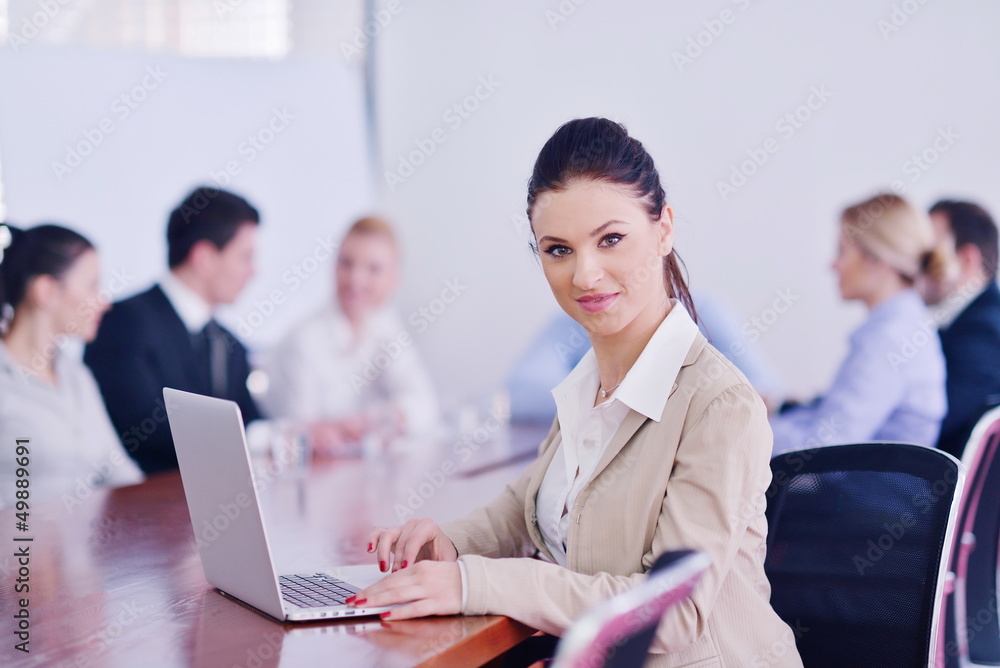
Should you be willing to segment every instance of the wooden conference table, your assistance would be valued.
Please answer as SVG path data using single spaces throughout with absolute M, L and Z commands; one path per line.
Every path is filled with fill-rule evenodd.
M 488 664 L 534 631 L 506 617 L 444 617 L 383 623 L 377 618 L 289 625 L 278 622 L 217 593 L 204 579 L 179 475 L 167 472 L 132 487 L 94 490 L 77 505 L 56 499 L 32 503 L 27 532 L 17 531 L 15 510 L 0 511 L 0 621 L 0 665 L 35 665 L 56 668 L 110 666 L 175 666 L 268 668 L 295 666 L 393 667 L 416 666 L 474 666 Z M 271 461 L 254 461 L 274 557 L 279 572 L 308 572 L 330 566 L 370 563 L 364 547 L 371 526 L 398 524 L 400 518 L 428 516 L 445 522 L 494 497 L 531 461 L 524 453 L 543 438 L 545 430 L 514 428 L 509 437 L 485 446 L 463 462 L 467 452 L 445 443 L 416 453 L 317 462 L 305 470 L 288 468 L 277 473 Z M 29 655 L 15 650 L 18 598 L 29 598 Z M 14 593 L 20 567 L 14 551 L 29 545 L 29 593 Z M 14 542 L 30 535 L 32 542 Z

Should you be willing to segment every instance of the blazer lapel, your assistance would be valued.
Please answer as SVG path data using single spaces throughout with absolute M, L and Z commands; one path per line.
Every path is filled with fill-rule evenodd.
M 607 448 L 598 463 L 591 479 L 596 478 L 614 459 L 629 440 L 633 437 L 636 432 L 648 419 L 646 416 L 631 409 L 622 424 L 615 433 Z
M 598 463 L 591 480 L 595 479 L 615 458 L 643 424 L 650 418 L 634 410 L 630 410 L 622 424 L 615 433 Z M 705 337 L 699 333 L 692 344 L 682 364 L 681 369 L 693 364 L 707 343 Z M 678 383 L 675 378 L 668 396 L 667 404 L 678 388 Z M 666 413 L 666 404 L 661 415 L 661 421 Z
M 191 336 L 180 317 L 174 309 L 166 295 L 157 283 L 150 291 L 153 306 L 160 316 L 161 338 L 162 350 L 173 352 L 164 356 L 163 362 L 181 370 L 188 380 L 188 387 L 202 393 L 209 393 L 198 363 L 191 341 Z

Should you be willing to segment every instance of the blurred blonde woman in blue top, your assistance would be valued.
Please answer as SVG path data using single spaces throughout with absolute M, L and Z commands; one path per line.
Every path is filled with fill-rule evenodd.
M 108 304 L 100 292 L 100 264 L 96 250 L 86 238 L 62 226 L 42 225 L 24 231 L 0 224 L 0 275 L 0 303 L 3 307 L 0 348 L 0 444 L 11 456 L 0 459 L 0 506 L 14 505 L 17 475 L 13 453 L 15 439 L 29 439 L 29 497 L 34 501 L 59 496 L 68 510 L 85 501 L 98 486 L 140 483 L 143 475 L 122 446 L 113 427 L 92 374 L 82 361 L 61 349 L 67 336 L 92 341 Z
M 774 454 L 818 445 L 875 441 L 894 441 L 934 446 L 946 408 L 944 359 L 936 329 L 914 284 L 925 273 L 933 278 L 947 269 L 943 258 L 934 247 L 933 229 L 928 215 L 895 194 L 883 193 L 845 209 L 841 217 L 837 255 L 833 265 L 842 299 L 863 301 L 868 310 L 868 318 L 851 334 L 849 351 L 828 391 L 812 405 L 792 408 L 770 419 L 774 435 Z

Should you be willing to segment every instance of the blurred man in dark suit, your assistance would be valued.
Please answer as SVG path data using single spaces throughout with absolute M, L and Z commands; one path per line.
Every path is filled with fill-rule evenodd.
M 938 282 L 926 282 L 920 286 L 925 301 L 932 307 L 946 360 L 948 412 L 943 422 L 938 447 L 960 458 L 975 423 L 990 406 L 1000 403 L 1000 291 L 997 286 L 998 230 L 989 213 L 976 203 L 942 199 L 929 210 L 937 241 L 951 259 L 946 279 Z
M 147 474 L 178 467 L 161 393 L 164 386 L 237 401 L 246 423 L 261 416 L 246 386 L 249 369 L 246 348 L 213 319 L 216 306 L 233 302 L 254 273 L 253 258 L 259 214 L 244 198 L 222 190 L 202 187 L 191 192 L 170 214 L 167 230 L 169 272 L 149 290 L 115 304 L 103 319 L 95 340 L 86 347 L 85 359 L 97 380 L 110 415 L 126 449 Z

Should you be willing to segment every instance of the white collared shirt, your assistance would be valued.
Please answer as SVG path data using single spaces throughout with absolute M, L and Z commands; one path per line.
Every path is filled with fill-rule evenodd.
M 187 330 L 191 334 L 199 334 L 213 317 L 213 307 L 201 296 L 177 277 L 173 272 L 168 272 L 159 282 L 160 287 Z M 269 420 L 255 420 L 246 426 L 246 435 L 251 454 L 258 455 L 266 453 L 272 440 L 272 426 Z
M 360 336 L 356 336 L 347 318 L 337 306 L 329 304 L 294 326 L 284 340 L 271 352 L 267 365 L 270 388 L 264 404 L 272 416 L 308 421 L 346 418 L 361 413 L 382 401 L 392 403 L 404 413 L 407 434 L 427 433 L 438 427 L 439 408 L 432 380 L 420 357 L 413 337 L 390 306 L 383 306 L 370 315 Z
M 200 332 L 212 317 L 212 307 L 208 302 L 182 281 L 173 272 L 169 272 L 160 280 L 159 285 L 173 308 L 180 318 L 189 332 L 193 334 Z
M 680 302 L 671 299 L 673 307 L 656 331 L 611 398 L 593 406 L 600 386 L 599 370 L 593 350 L 588 351 L 578 365 L 552 392 L 557 408 L 561 439 L 537 495 L 537 515 L 539 528 L 547 546 L 558 564 L 566 565 L 566 543 L 573 509 L 580 492 L 590 480 L 613 437 L 631 409 L 655 421 L 659 421 L 682 364 L 698 332 L 698 328 Z
M 15 504 L 16 465 L 14 455 L 15 439 L 29 439 L 30 479 L 31 500 L 61 496 L 67 512 L 91 495 L 92 490 L 103 485 L 123 485 L 142 482 L 142 473 L 123 447 L 108 415 L 96 383 L 89 369 L 79 360 L 59 349 L 54 360 L 56 384 L 52 385 L 39 379 L 20 367 L 0 340 L 0 439 L 5 453 L 0 462 L 0 508 Z

